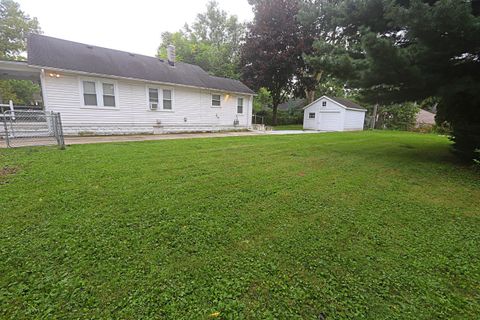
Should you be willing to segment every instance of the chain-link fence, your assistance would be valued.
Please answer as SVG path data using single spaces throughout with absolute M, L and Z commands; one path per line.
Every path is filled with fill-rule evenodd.
M 0 140 L 4 140 L 4 144 L 8 147 L 34 146 L 45 145 L 58 145 L 62 150 L 65 146 L 61 118 L 59 113 L 40 111 L 16 111 L 9 110 L 0 115 Z

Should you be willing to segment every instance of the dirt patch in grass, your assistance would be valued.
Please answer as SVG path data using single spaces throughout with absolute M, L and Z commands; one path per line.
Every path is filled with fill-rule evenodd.
M 16 174 L 19 170 L 19 167 L 13 166 L 5 166 L 1 168 L 0 169 L 0 184 L 4 184 L 7 183 L 7 178 L 12 175 Z

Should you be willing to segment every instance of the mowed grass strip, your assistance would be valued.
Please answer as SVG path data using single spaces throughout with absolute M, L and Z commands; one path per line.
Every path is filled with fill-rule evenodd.
M 296 319 L 385 318 L 426 319 L 477 318 L 480 310 L 480 176 L 471 169 L 456 163 L 445 137 L 398 132 L 357 132 L 278 136 L 266 136 L 118 143 L 70 146 L 64 151 L 46 147 L 0 150 L 0 166 L 5 174 L 0 179 L 0 318 L 69 318 L 248 319 Z

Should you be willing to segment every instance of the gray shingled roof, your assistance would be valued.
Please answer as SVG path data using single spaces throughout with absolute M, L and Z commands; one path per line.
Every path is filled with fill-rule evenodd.
M 327 97 L 329 98 L 344 106 L 348 108 L 355 109 L 363 110 L 367 110 L 356 103 L 350 100 L 344 98 L 336 97 Z
M 31 33 L 28 38 L 28 65 L 84 72 L 103 75 L 107 75 L 151 81 L 198 87 L 240 93 L 253 94 L 255 93 L 238 80 L 211 76 L 198 66 L 181 62 L 177 62 L 173 68 L 168 62 L 157 58 L 89 45 Z

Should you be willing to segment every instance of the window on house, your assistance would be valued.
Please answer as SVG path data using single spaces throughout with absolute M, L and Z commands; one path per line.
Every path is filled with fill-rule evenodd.
M 327 102 L 326 101 L 322 101 L 322 106 L 326 106 L 327 104 Z
M 150 88 L 149 89 L 149 106 L 151 110 L 157 110 L 158 108 L 158 104 L 159 100 L 158 95 L 158 89 Z
M 212 94 L 212 106 L 221 106 L 221 95 L 216 94 Z
M 314 119 L 315 117 L 315 113 L 309 113 L 309 119 Z
M 115 92 L 114 85 L 110 83 L 102 83 L 103 93 L 103 105 L 106 106 L 111 107 L 115 107 Z
M 164 89 L 163 92 L 163 109 L 167 110 L 171 110 L 172 108 L 172 91 L 170 90 Z
M 237 101 L 237 113 L 239 114 L 243 114 L 243 98 L 238 98 Z
M 97 104 L 96 83 L 92 81 L 83 81 L 83 89 L 84 101 L 84 105 L 89 106 L 97 106 Z

